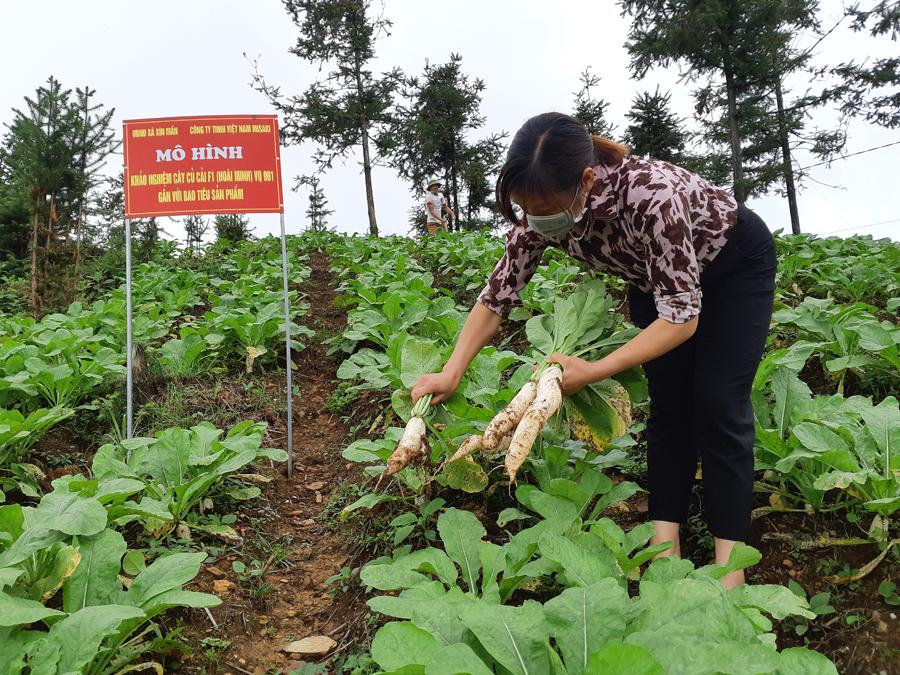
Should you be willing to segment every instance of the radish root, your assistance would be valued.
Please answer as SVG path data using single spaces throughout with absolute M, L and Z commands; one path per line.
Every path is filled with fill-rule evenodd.
M 506 451 L 510 444 L 512 437 L 511 433 L 502 438 L 494 453 L 489 453 L 486 449 L 484 443 L 484 437 L 481 435 L 474 435 L 470 436 L 460 445 L 458 449 L 444 464 L 448 464 L 470 455 L 479 450 L 483 451 L 487 454 L 495 454 Z
M 505 437 L 511 435 L 522 419 L 525 412 L 535 399 L 538 386 L 537 382 L 530 380 L 520 390 L 504 409 L 493 418 L 486 428 L 483 437 L 483 448 L 490 452 L 500 452 L 499 446 Z
M 424 457 L 427 445 L 426 440 L 426 427 L 423 419 L 419 417 L 412 417 L 409 421 L 399 442 L 387 462 L 387 467 L 383 474 L 385 477 L 389 477 L 407 466 L 413 461 Z
M 417 401 L 412 410 L 412 414 L 396 447 L 388 459 L 386 468 L 379 478 L 376 488 L 383 478 L 392 476 L 414 461 L 424 458 L 429 450 L 429 446 L 427 442 L 427 432 L 424 418 L 431 403 L 432 395 L 428 394 Z
M 505 461 L 505 467 L 511 483 L 514 483 L 518 471 L 530 452 L 534 442 L 551 416 L 558 411 L 562 403 L 562 370 L 555 364 L 549 366 L 541 375 L 537 383 L 536 394 L 533 400 L 526 410 L 513 435 Z

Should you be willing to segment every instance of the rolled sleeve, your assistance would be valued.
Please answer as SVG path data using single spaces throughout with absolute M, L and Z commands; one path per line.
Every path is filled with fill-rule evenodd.
M 488 279 L 486 285 L 476 301 L 504 319 L 508 316 L 513 307 L 521 306 L 520 293 L 535 273 L 547 244 L 541 237 L 522 224 L 518 224 L 512 227 L 507 236 L 507 241 L 504 253 Z
M 646 271 L 652 290 L 659 317 L 671 323 L 678 324 L 685 323 L 700 313 L 702 301 L 699 267 L 694 250 L 689 202 L 686 195 L 678 191 L 666 179 L 649 185 L 638 198 L 641 203 L 636 213 L 642 213 L 640 227 L 643 235 L 646 254 Z

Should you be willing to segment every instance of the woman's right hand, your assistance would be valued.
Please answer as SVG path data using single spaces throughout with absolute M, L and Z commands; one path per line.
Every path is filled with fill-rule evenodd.
M 411 396 L 413 404 L 420 398 L 429 393 L 433 395 L 432 404 L 437 404 L 449 398 L 454 392 L 460 383 L 458 378 L 449 373 L 442 371 L 443 372 L 422 375 L 414 384 L 411 390 Z

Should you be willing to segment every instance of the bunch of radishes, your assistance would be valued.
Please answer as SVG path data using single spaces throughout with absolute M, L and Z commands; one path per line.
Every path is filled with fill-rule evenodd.
M 599 356 L 625 342 L 634 332 L 618 330 L 621 319 L 612 311 L 614 303 L 599 280 L 589 279 L 570 295 L 555 302 L 553 313 L 533 317 L 526 323 L 526 333 L 536 355 L 542 358 L 534 374 L 501 412 L 495 415 L 482 434 L 469 436 L 445 463 L 457 461 L 479 450 L 491 455 L 506 451 L 505 468 L 510 481 L 515 481 L 517 473 L 531 451 L 533 444 L 551 418 L 562 406 L 562 369 L 556 364 L 547 362 L 547 357 L 554 352 L 580 357 Z M 393 475 L 415 460 L 423 458 L 428 450 L 424 418 L 431 401 L 431 395 L 426 395 L 417 402 L 400 441 L 390 457 L 382 477 Z M 592 386 L 588 386 L 573 397 L 573 404 L 582 411 L 604 404 L 600 397 L 592 395 Z
M 471 435 L 447 462 L 457 461 L 479 449 L 492 455 L 506 450 L 505 467 L 510 480 L 514 482 L 519 469 L 529 454 L 535 441 L 549 420 L 559 409 L 562 403 L 562 370 L 555 364 L 550 364 L 528 381 L 504 409 L 493 418 L 482 435 Z
M 457 451 L 447 462 L 456 461 L 478 450 L 491 454 L 495 454 L 506 451 L 505 466 L 510 480 L 514 481 L 518 471 L 530 452 L 535 441 L 548 421 L 559 409 L 562 403 L 562 371 L 558 365 L 550 364 L 537 371 L 532 379 L 527 382 L 504 409 L 494 417 L 481 435 L 472 435 L 462 443 Z M 424 419 L 431 398 L 429 394 L 418 401 L 413 410 L 412 415 L 397 446 L 389 458 L 383 476 L 391 476 L 414 461 L 425 456 L 428 449 Z

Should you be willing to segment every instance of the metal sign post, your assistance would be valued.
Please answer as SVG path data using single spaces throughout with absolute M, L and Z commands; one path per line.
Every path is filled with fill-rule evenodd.
M 286 384 L 287 406 L 287 450 L 288 454 L 287 467 L 287 474 L 291 477 L 293 470 L 293 453 L 292 386 L 292 370 L 293 366 L 291 352 L 291 326 L 289 290 L 288 265 L 284 216 L 283 211 L 280 215 L 280 228 L 283 281 L 283 290 L 285 325 Z
M 132 309 L 132 268 L 131 245 L 131 221 L 128 217 L 124 219 L 126 267 L 126 364 L 127 369 L 126 384 L 126 438 L 131 439 L 133 435 L 133 332 Z

